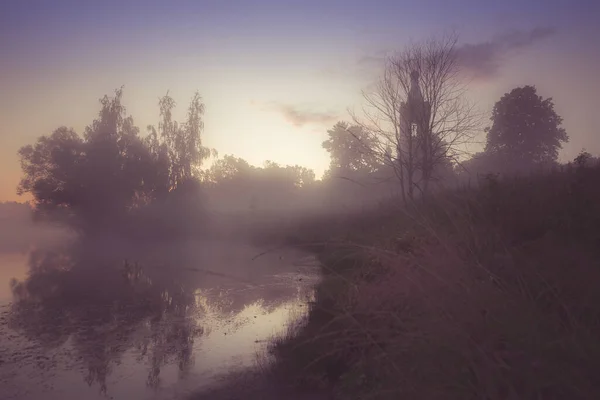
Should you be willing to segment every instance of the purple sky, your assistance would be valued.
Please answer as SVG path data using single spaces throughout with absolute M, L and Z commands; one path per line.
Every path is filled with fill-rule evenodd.
M 81 131 L 98 113 L 98 98 L 125 84 L 125 104 L 140 128 L 158 120 L 157 98 L 169 90 L 180 106 L 181 117 L 194 90 L 199 89 L 207 106 L 205 142 L 223 154 L 232 153 L 258 165 L 268 159 L 282 163 L 301 164 L 315 169 L 318 175 L 328 166 L 327 154 L 320 146 L 329 127 L 339 119 L 347 119 L 346 108 L 360 105 L 360 90 L 378 76 L 382 53 L 400 49 L 411 39 L 422 39 L 449 29 L 459 30 L 465 67 L 476 78 L 470 91 L 485 113 L 501 95 L 518 85 L 536 84 L 540 95 L 553 97 L 572 140 L 560 155 L 563 160 L 571 159 L 584 147 L 592 153 L 600 153 L 600 130 L 593 114 L 597 112 L 596 98 L 600 88 L 597 76 L 600 65 L 599 1 L 511 0 L 501 2 L 429 0 L 415 1 L 288 1 L 282 0 L 260 1 L 46 1 L 4 0 L 0 6 L 0 136 L 0 200 L 12 200 L 20 174 L 16 150 L 63 124 Z

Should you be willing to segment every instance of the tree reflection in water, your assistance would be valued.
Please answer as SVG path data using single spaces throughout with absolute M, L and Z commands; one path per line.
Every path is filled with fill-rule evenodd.
M 208 379 L 213 370 L 235 368 L 256 354 L 256 345 L 277 332 L 283 332 L 289 317 L 288 310 L 303 308 L 318 277 L 312 257 L 292 251 L 264 255 L 257 261 L 252 260 L 262 250 L 248 245 L 223 241 L 203 241 L 144 244 L 123 243 L 115 239 L 110 242 L 79 241 L 76 245 L 54 250 L 34 251 L 29 255 L 29 276 L 22 282 L 12 281 L 14 300 L 8 320 L 9 326 L 26 338 L 43 347 L 54 360 L 61 359 L 60 366 L 83 368 L 87 384 L 107 394 L 107 381 L 114 370 L 112 396 L 126 387 L 127 396 L 140 389 L 135 383 L 121 385 L 123 370 L 145 371 L 147 387 L 155 389 L 168 387 L 165 366 L 176 366 L 180 379 L 193 373 Z M 15 354 L 25 351 L 25 344 L 12 346 Z M 200 337 L 211 346 L 200 350 Z M 202 359 L 194 366 L 194 354 L 202 354 Z M 57 371 L 59 385 L 70 384 L 60 378 L 61 372 Z M 194 379 L 188 380 L 191 385 L 202 384 Z M 215 334 L 209 338 L 211 328 Z
M 162 367 L 168 364 L 177 364 L 181 376 L 185 376 L 193 362 L 193 341 L 206 332 L 198 325 L 196 316 L 202 312 L 195 300 L 193 288 L 187 287 L 168 275 L 153 276 L 152 271 L 146 271 L 137 263 L 113 259 L 83 248 L 71 247 L 55 251 L 33 251 L 29 259 L 29 277 L 22 282 L 12 281 L 11 286 L 14 298 L 9 325 L 27 338 L 49 349 L 56 348 L 69 342 L 74 351 L 74 359 L 82 362 L 87 370 L 85 381 L 91 386 L 97 383 L 102 394 L 107 392 L 107 378 L 115 365 L 119 364 L 127 350 L 134 350 L 139 361 L 147 360 L 150 365 L 147 382 L 150 387 L 157 388 L 160 384 L 160 372 Z

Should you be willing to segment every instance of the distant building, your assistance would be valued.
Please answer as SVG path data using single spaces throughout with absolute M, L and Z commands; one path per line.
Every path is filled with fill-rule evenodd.
M 419 144 L 417 138 L 423 138 L 424 131 L 429 129 L 431 112 L 431 105 L 424 98 L 419 83 L 419 72 L 414 70 L 411 74 L 411 84 L 406 103 L 402 101 L 400 110 L 401 116 L 401 121 L 400 130 L 401 136 L 398 140 L 399 150 L 402 149 L 403 154 L 409 154 L 409 149 L 412 149 L 411 154 L 416 155 Z

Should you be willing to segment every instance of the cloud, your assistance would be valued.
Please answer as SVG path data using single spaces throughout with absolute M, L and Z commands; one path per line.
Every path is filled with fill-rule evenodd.
M 281 113 L 287 121 L 294 125 L 294 126 L 301 127 L 308 124 L 325 124 L 336 123 L 339 114 L 331 112 L 324 112 L 301 109 L 296 106 L 274 103 L 270 103 L 268 107 Z
M 503 61 L 505 56 L 509 55 L 512 51 L 526 48 L 531 46 L 541 40 L 556 34 L 556 29 L 548 27 L 538 27 L 526 32 L 520 31 L 515 31 L 498 36 L 487 42 L 472 44 L 465 44 L 457 48 L 458 55 L 460 64 L 477 79 L 486 80 L 490 79 L 496 76 Z
M 389 54 L 389 50 L 381 50 L 374 53 L 360 57 L 357 62 L 359 67 L 367 68 L 375 66 L 379 67 L 383 64 L 386 58 Z
M 506 57 L 513 51 L 520 50 L 530 47 L 539 41 L 552 36 L 556 34 L 556 29 L 551 27 L 538 27 L 528 31 L 515 31 L 499 35 L 489 41 L 485 42 L 470 44 L 464 44 L 456 47 L 460 64 L 469 74 L 480 80 L 486 80 L 494 78 L 497 74 Z M 378 72 L 383 67 L 386 57 L 390 52 L 384 51 L 380 51 L 372 54 L 365 55 L 357 60 L 357 68 L 363 72 L 372 72 L 376 69 Z

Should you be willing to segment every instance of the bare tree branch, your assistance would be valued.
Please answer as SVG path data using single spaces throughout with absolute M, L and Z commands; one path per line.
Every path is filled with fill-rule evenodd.
M 382 75 L 372 91 L 362 91 L 364 102 L 361 117 L 350 111 L 354 123 L 374 137 L 376 145 L 365 150 L 375 153 L 381 162 L 392 167 L 397 178 L 400 182 L 403 194 L 412 200 L 415 188 L 424 195 L 429 191 L 429 183 L 437 181 L 444 168 L 452 167 L 467 151 L 465 147 L 472 143 L 483 119 L 476 113 L 474 105 L 467 100 L 467 87 L 461 78 L 457 54 L 458 34 L 452 33 L 441 37 L 433 37 L 422 42 L 410 44 L 406 49 L 388 58 Z

